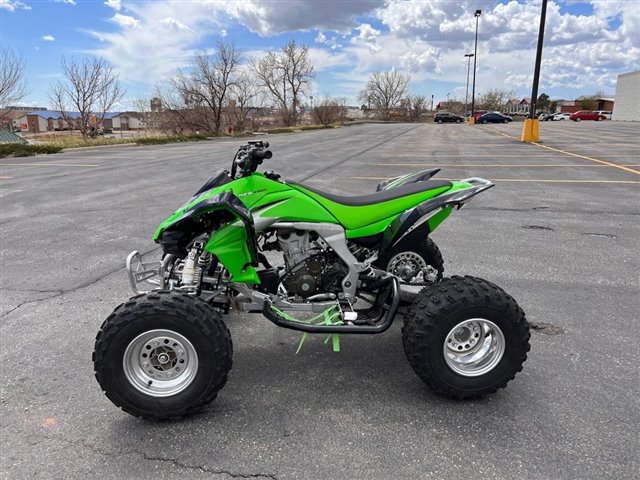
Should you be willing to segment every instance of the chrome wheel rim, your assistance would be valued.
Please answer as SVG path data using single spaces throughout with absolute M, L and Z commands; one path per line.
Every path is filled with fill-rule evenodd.
M 474 318 L 458 323 L 446 336 L 443 347 L 443 351 L 446 364 L 455 372 L 466 377 L 475 377 L 486 374 L 496 367 L 504 355 L 506 342 L 502 330 L 494 323 L 486 319 Z
M 134 388 L 143 393 L 155 397 L 166 397 L 178 394 L 186 389 L 194 381 L 198 368 L 198 357 L 195 349 L 190 341 L 182 335 L 174 331 L 158 329 L 145 332 L 136 337 L 126 348 L 123 359 L 123 367 L 126 378 Z

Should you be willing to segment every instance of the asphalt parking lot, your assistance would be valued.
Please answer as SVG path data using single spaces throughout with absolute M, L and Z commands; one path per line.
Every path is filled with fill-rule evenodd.
M 277 328 L 258 315 L 230 315 L 228 320 L 234 342 L 234 365 L 228 382 L 209 412 L 181 422 L 153 423 L 136 419 L 115 408 L 101 392 L 93 376 L 91 357 L 95 335 L 105 317 L 131 294 L 122 264 L 130 250 L 154 251 L 151 236 L 157 225 L 190 196 L 215 168 L 228 167 L 239 139 L 159 146 L 122 146 L 0 161 L 0 251 L 2 260 L 0 338 L 0 476 L 6 478 L 123 479 L 276 478 L 280 479 L 351 478 L 636 479 L 639 467 L 640 379 L 638 367 L 640 196 L 640 124 L 611 122 L 541 123 L 541 145 L 519 143 L 521 124 L 486 126 L 416 124 L 366 125 L 269 137 L 274 155 L 264 168 L 338 194 L 370 193 L 382 179 L 424 168 L 443 168 L 437 178 L 456 179 L 478 176 L 495 180 L 496 186 L 450 217 L 433 236 L 444 254 L 446 274 L 471 274 L 499 284 L 519 301 L 533 325 L 530 354 L 524 369 L 507 388 L 480 401 L 453 402 L 433 394 L 412 371 L 402 352 L 399 321 L 383 335 L 342 338 L 342 352 L 335 354 L 319 339 L 308 339 L 299 355 L 294 354 L 300 334 Z

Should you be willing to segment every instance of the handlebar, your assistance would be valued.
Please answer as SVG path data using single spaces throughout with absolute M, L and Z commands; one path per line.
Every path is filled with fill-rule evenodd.
M 239 166 L 241 176 L 246 176 L 255 172 L 258 165 L 262 164 L 264 160 L 272 158 L 272 153 L 270 150 L 266 150 L 269 146 L 269 141 L 251 141 L 240 147 L 235 156 L 232 165 L 231 174 L 231 178 L 235 180 L 237 169 Z

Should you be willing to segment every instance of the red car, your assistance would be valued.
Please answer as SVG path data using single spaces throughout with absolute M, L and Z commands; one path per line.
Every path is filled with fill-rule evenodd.
M 568 119 L 578 122 L 582 120 L 590 120 L 601 121 L 606 119 L 606 116 L 593 111 L 582 110 L 571 114 Z

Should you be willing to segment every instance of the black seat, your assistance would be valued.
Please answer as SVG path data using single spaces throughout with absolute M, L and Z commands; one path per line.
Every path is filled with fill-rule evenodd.
M 298 186 L 316 194 L 326 199 L 339 204 L 347 206 L 363 206 L 372 205 L 400 198 L 422 192 L 444 188 L 450 188 L 452 185 L 450 181 L 431 180 L 428 181 L 412 183 L 402 186 L 359 196 L 342 196 L 329 193 L 301 184 L 289 181 L 286 183 Z

